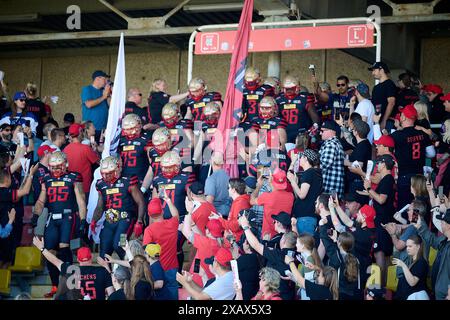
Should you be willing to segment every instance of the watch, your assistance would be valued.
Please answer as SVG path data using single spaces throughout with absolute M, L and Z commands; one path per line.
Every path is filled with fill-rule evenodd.
M 42 254 L 45 249 L 44 246 L 41 250 L 40 248 L 40 250 Z

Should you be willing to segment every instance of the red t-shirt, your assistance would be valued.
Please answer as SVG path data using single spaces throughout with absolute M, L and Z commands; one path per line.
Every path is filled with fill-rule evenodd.
M 205 202 L 200 203 L 200 206 L 193 211 L 192 216 L 192 220 L 196 225 L 202 233 L 204 235 L 206 234 L 205 231 L 206 224 L 208 223 L 211 212 L 217 213 L 217 212 L 214 206 L 210 203 L 205 201 Z
M 218 241 L 199 234 L 194 234 L 194 241 L 193 245 L 197 250 L 196 254 L 190 269 L 190 273 L 193 274 L 193 281 L 202 288 L 204 284 L 202 281 L 201 277 L 197 274 L 193 272 L 195 261 L 195 259 L 201 259 L 200 265 L 205 271 L 209 280 L 215 276 L 210 272 L 209 267 L 204 261 L 204 259 L 214 256 L 220 247 Z
M 82 177 L 83 181 L 82 183 L 84 192 L 89 192 L 91 187 L 92 179 L 92 170 L 91 166 L 99 160 L 98 154 L 93 151 L 89 146 L 76 142 L 77 143 L 72 142 L 64 148 L 63 152 L 67 155 L 67 160 L 69 165 L 67 170 L 79 173 Z
M 270 233 L 271 238 L 277 234 L 274 227 L 273 222 L 272 215 L 277 215 L 283 211 L 291 214 L 293 204 L 294 200 L 294 195 L 290 192 L 279 190 L 275 190 L 271 192 L 265 192 L 257 198 L 257 204 L 264 207 L 263 221 L 261 237 L 263 237 L 265 233 Z
M 165 271 L 173 269 L 178 268 L 177 251 L 178 230 L 179 222 L 177 218 L 173 217 L 162 221 L 154 222 L 147 227 L 144 232 L 143 243 L 144 246 L 150 243 L 158 243 L 161 247 L 160 262 L 162 266 Z
M 230 210 L 229 215 L 227 220 L 223 219 L 220 220 L 225 230 L 230 230 L 233 234 L 238 242 L 242 236 L 243 230 L 240 226 L 238 220 L 240 211 L 246 209 L 251 209 L 250 200 L 250 195 L 244 194 L 235 199 L 232 204 Z

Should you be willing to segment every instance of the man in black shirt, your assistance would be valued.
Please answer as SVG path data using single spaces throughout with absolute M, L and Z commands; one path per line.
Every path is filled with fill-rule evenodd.
M 262 243 L 267 246 L 273 248 L 280 248 L 280 243 L 283 236 L 285 234 L 290 231 L 291 231 L 291 218 L 289 214 L 285 212 L 281 212 L 277 215 L 272 215 L 272 218 L 274 223 L 274 227 L 277 234 L 270 239 L 271 240 L 262 239 Z
M 395 132 L 391 135 L 394 140 L 395 146 L 395 154 L 398 164 L 398 208 L 402 208 L 413 200 L 413 196 L 410 191 L 411 181 L 411 176 L 418 174 L 422 174 L 425 163 L 426 157 L 431 158 L 435 156 L 435 151 L 431 141 L 428 135 L 422 131 L 415 129 L 414 125 L 417 118 L 417 111 L 413 105 L 409 105 L 401 109 L 400 123 L 403 129 Z
M 295 294 L 295 285 L 292 281 L 283 279 L 285 277 L 289 275 L 285 272 L 289 270 L 289 266 L 285 264 L 285 256 L 287 255 L 291 256 L 295 253 L 296 249 L 297 235 L 291 231 L 284 234 L 280 241 L 280 248 L 272 248 L 262 244 L 252 232 L 248 221 L 244 214 L 239 219 L 239 223 L 243 229 L 247 240 L 251 247 L 258 253 L 267 259 L 266 267 L 270 267 L 278 271 L 282 277 L 279 290 L 281 298 L 284 300 L 294 300 Z
M 106 300 L 106 293 L 109 297 L 114 292 L 110 272 L 106 268 L 92 265 L 92 254 L 89 248 L 85 247 L 78 249 L 77 254 L 77 259 L 79 263 L 78 271 L 76 265 L 61 261 L 56 256 L 46 249 L 45 250 L 44 242 L 37 237 L 33 237 L 33 244 L 41 251 L 45 258 L 57 268 L 61 273 L 61 275 L 65 275 L 69 278 L 67 285 L 71 290 L 79 286 L 81 293 L 84 297 L 89 296 L 88 300 Z M 102 260 L 98 261 L 104 264 Z
M 375 85 L 372 91 L 372 102 L 375 107 L 376 113 L 381 113 L 382 117 L 381 126 L 382 130 L 386 127 L 386 123 L 389 118 L 395 116 L 396 112 L 395 108 L 397 91 L 398 90 L 395 84 L 388 76 L 390 72 L 388 67 L 385 63 L 381 62 L 376 62 L 367 70 L 371 71 L 374 78 L 380 81 L 377 85 Z
M 150 124 L 150 119 L 151 121 L 147 107 L 141 107 L 140 105 L 142 102 L 142 94 L 138 88 L 131 88 L 128 92 L 127 97 L 127 101 L 125 105 L 125 114 L 135 114 L 139 116 L 144 130 L 155 130 L 159 126 L 156 124 Z

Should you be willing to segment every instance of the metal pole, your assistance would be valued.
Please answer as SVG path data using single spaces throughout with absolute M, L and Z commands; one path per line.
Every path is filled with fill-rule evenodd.
M 268 61 L 268 68 L 267 75 L 270 77 L 275 77 L 280 78 L 281 52 L 282 51 L 278 51 L 276 52 L 272 52 L 269 54 Z
M 198 32 L 198 28 L 197 30 L 194 30 L 191 35 L 189 41 L 188 54 L 188 58 L 187 83 L 188 85 L 192 78 L 193 62 L 194 39 Z
M 376 62 L 381 61 L 381 26 L 374 21 L 372 23 L 376 30 Z M 380 82 L 379 81 L 377 78 L 375 81 L 375 85 L 376 85 Z

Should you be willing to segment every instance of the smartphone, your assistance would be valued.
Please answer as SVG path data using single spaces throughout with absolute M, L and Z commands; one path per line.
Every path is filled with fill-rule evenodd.
M 127 235 L 123 233 L 121 234 L 120 235 L 119 246 L 121 247 L 125 247 L 127 238 Z
M 199 273 L 200 269 L 200 264 L 201 260 L 197 258 L 198 259 L 195 259 L 194 263 L 194 267 L 193 272 L 195 273 Z
M 335 120 L 339 120 L 340 118 L 341 112 L 339 110 L 340 108 L 339 107 L 335 107 L 334 110 L 334 116 Z
M 19 146 L 22 147 L 24 146 L 24 133 L 22 132 L 18 132 L 17 135 L 19 139 Z
M 337 197 L 337 191 L 333 189 L 331 191 L 331 195 L 335 200 Z
M 287 253 L 287 254 L 289 257 L 294 258 L 295 254 L 296 253 L 292 250 L 288 250 Z
M 239 280 L 239 274 L 237 260 L 231 260 L 230 262 L 232 270 L 234 277 L 234 281 Z
M 376 115 L 380 115 L 381 113 L 381 109 L 382 105 L 380 104 L 379 104 L 375 106 L 375 113 Z

